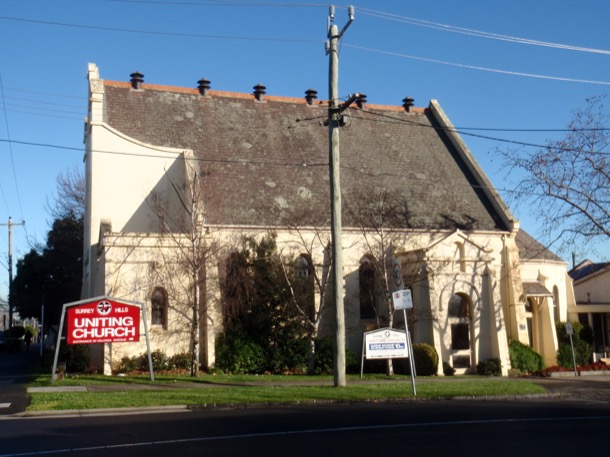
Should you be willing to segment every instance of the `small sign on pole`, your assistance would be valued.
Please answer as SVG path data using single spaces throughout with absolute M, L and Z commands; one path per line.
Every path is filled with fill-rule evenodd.
M 412 299 L 411 290 L 407 289 L 396 291 L 392 293 L 394 308 L 397 312 L 397 310 L 404 310 L 413 308 L 413 303 Z
M 575 352 L 573 342 L 573 327 L 571 322 L 566 322 L 565 327 L 566 332 L 569 337 L 570 341 L 571 348 L 573 361 L 574 371 L 575 376 L 578 376 L 577 363 L 576 365 Z

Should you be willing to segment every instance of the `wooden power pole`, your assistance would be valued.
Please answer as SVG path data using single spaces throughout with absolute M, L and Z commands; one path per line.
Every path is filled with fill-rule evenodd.
M 13 223 L 10 216 L 6 224 L 2 223 L 0 225 L 4 226 L 8 226 L 8 261 L 9 283 L 8 303 L 9 307 L 9 329 L 13 328 L 13 309 L 14 301 L 12 289 L 13 289 L 13 274 L 12 243 L 12 227 L 15 226 L 24 225 L 26 222 L 17 223 Z
M 329 91 L 330 101 L 328 125 L 329 129 L 329 152 L 331 215 L 332 270 L 333 290 L 333 302 L 335 310 L 336 330 L 334 378 L 335 387 L 346 387 L 345 332 L 344 297 L 342 247 L 341 197 L 340 178 L 340 150 L 339 131 L 342 111 L 347 108 L 349 104 L 339 105 L 338 80 L 338 43 L 343 34 L 354 20 L 354 8 L 350 6 L 348 10 L 349 20 L 340 32 L 334 23 L 334 7 L 330 6 L 328 22 L 328 30 L 327 53 L 329 57 Z M 349 103 L 356 99 L 352 96 Z

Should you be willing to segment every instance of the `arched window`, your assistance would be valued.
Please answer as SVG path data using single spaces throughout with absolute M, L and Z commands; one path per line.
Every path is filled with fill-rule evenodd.
M 315 297 L 314 290 L 315 286 L 314 279 L 313 263 L 310 256 L 302 253 L 296 260 L 295 267 L 295 284 L 294 291 L 297 302 L 301 309 L 310 320 L 315 320 Z
M 168 295 L 166 289 L 162 287 L 158 286 L 154 288 L 150 299 L 151 305 L 151 323 L 156 326 L 160 326 L 164 329 L 167 329 L 168 299 Z
M 451 332 L 452 350 L 458 351 L 470 349 L 470 328 L 471 308 L 469 298 L 465 295 L 458 293 L 451 295 L 448 305 L 448 315 L 451 320 Z M 467 368 L 470 366 L 470 356 L 465 355 L 461 358 L 458 356 L 454 357 L 454 367 Z
M 464 296 L 460 294 L 453 294 L 449 300 L 448 309 L 448 313 L 450 317 L 463 318 L 470 318 L 470 308 L 468 299 Z
M 226 262 L 225 271 L 225 276 L 223 286 L 224 309 L 225 325 L 230 326 L 233 322 L 242 319 L 249 302 L 250 294 L 248 267 L 246 258 L 241 253 L 233 252 L 229 256 Z
M 360 319 L 366 319 L 375 318 L 376 316 L 375 298 L 376 294 L 376 271 L 374 258 L 370 256 L 365 256 L 361 261 L 359 271 Z
M 559 295 L 559 291 L 557 286 L 553 286 L 553 295 L 554 315 L 555 323 L 560 322 L 560 306 Z

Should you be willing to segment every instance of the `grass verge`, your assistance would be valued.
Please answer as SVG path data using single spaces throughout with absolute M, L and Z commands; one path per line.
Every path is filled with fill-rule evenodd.
M 348 385 L 343 388 L 333 387 L 332 377 L 290 376 L 206 376 L 196 378 L 169 376 L 155 377 L 155 384 L 143 377 L 121 377 L 81 376 L 56 382 L 55 387 L 80 385 L 88 388 L 88 392 L 63 392 L 59 391 L 31 393 L 31 403 L 27 411 L 163 406 L 176 405 L 220 405 L 325 402 L 366 402 L 414 399 L 410 377 L 396 377 L 370 376 L 361 381 L 358 377 L 348 377 Z M 417 399 L 434 398 L 501 396 L 516 396 L 543 393 L 544 389 L 526 380 L 514 379 L 474 377 L 416 378 Z M 48 377 L 38 377 L 32 386 L 49 386 Z

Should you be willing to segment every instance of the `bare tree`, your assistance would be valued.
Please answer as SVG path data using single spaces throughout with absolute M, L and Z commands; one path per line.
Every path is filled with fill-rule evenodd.
M 54 202 L 47 201 L 47 208 L 50 215 L 55 219 L 60 219 L 69 215 L 78 219 L 83 217 L 85 208 L 86 182 L 81 169 L 76 167 L 59 174 L 56 179 L 57 187 L 57 194 Z
M 408 289 L 428 280 L 428 277 L 443 269 L 450 260 L 436 258 L 432 264 L 427 259 L 429 243 L 434 243 L 434 238 L 412 236 L 412 214 L 409 208 L 409 202 L 402 196 L 390 191 L 385 186 L 373 186 L 368 188 L 363 187 L 350 201 L 347 208 L 350 219 L 359 228 L 363 247 L 366 252 L 362 259 L 359 271 L 359 293 L 361 312 L 374 319 L 377 327 L 395 327 L 395 310 L 392 294 L 396 288 L 393 269 L 396 258 L 400 253 L 401 263 L 406 268 L 402 271 L 404 287 Z M 388 359 L 387 368 L 387 375 L 394 375 L 392 359 Z M 411 325 L 418 316 L 416 308 L 407 313 L 411 316 Z M 457 223 L 452 221 L 448 228 L 456 228 Z
M 563 248 L 578 241 L 591 242 L 610 239 L 610 152 L 608 147 L 610 143 L 610 129 L 609 116 L 605 113 L 603 103 L 605 95 L 586 99 L 586 107 L 575 111 L 572 119 L 568 126 L 568 132 L 563 139 L 549 141 L 545 147 L 532 154 L 521 154 L 514 151 L 501 151 L 506 166 L 510 171 L 520 170 L 525 172 L 525 177 L 520 181 L 514 197 L 516 204 L 529 205 L 536 213 L 547 235 L 553 235 L 562 240 Z
M 153 192 L 148 200 L 161 234 L 160 243 L 156 250 L 160 261 L 155 264 L 154 273 L 166 283 L 174 303 L 174 308 L 177 312 L 191 314 L 184 316 L 190 324 L 190 334 L 191 376 L 197 376 L 199 371 L 200 329 L 202 314 L 206 314 L 207 300 L 207 267 L 219 252 L 219 243 L 210 238 L 204 225 L 203 198 L 203 180 L 205 175 L 188 160 L 185 160 L 186 178 L 184 182 L 177 182 L 167 175 L 171 185 L 168 195 L 158 192 Z
M 361 313 L 368 308 L 376 320 L 378 329 L 385 326 L 393 328 L 395 311 L 392 296 L 393 288 L 391 281 L 395 247 L 405 245 L 407 234 L 399 227 L 407 227 L 408 207 L 400 199 L 394 198 L 387 189 L 380 187 L 365 190 L 352 200 L 348 208 L 350 216 L 359 227 L 365 248 L 367 252 L 359 271 L 360 279 L 360 287 Z M 387 375 L 393 375 L 393 367 L 392 360 L 388 358 L 387 369 Z
M 319 336 L 320 326 L 328 304 L 327 299 L 327 288 L 330 283 L 331 267 L 330 236 L 328 228 L 329 222 L 320 219 L 320 213 L 306 208 L 300 208 L 285 218 L 285 224 L 294 239 L 290 245 L 292 249 L 301 253 L 296 258 L 289 256 L 283 256 L 282 263 L 285 277 L 290 289 L 293 304 L 306 330 L 309 342 L 308 363 L 307 370 L 310 375 L 315 369 L 316 340 Z

